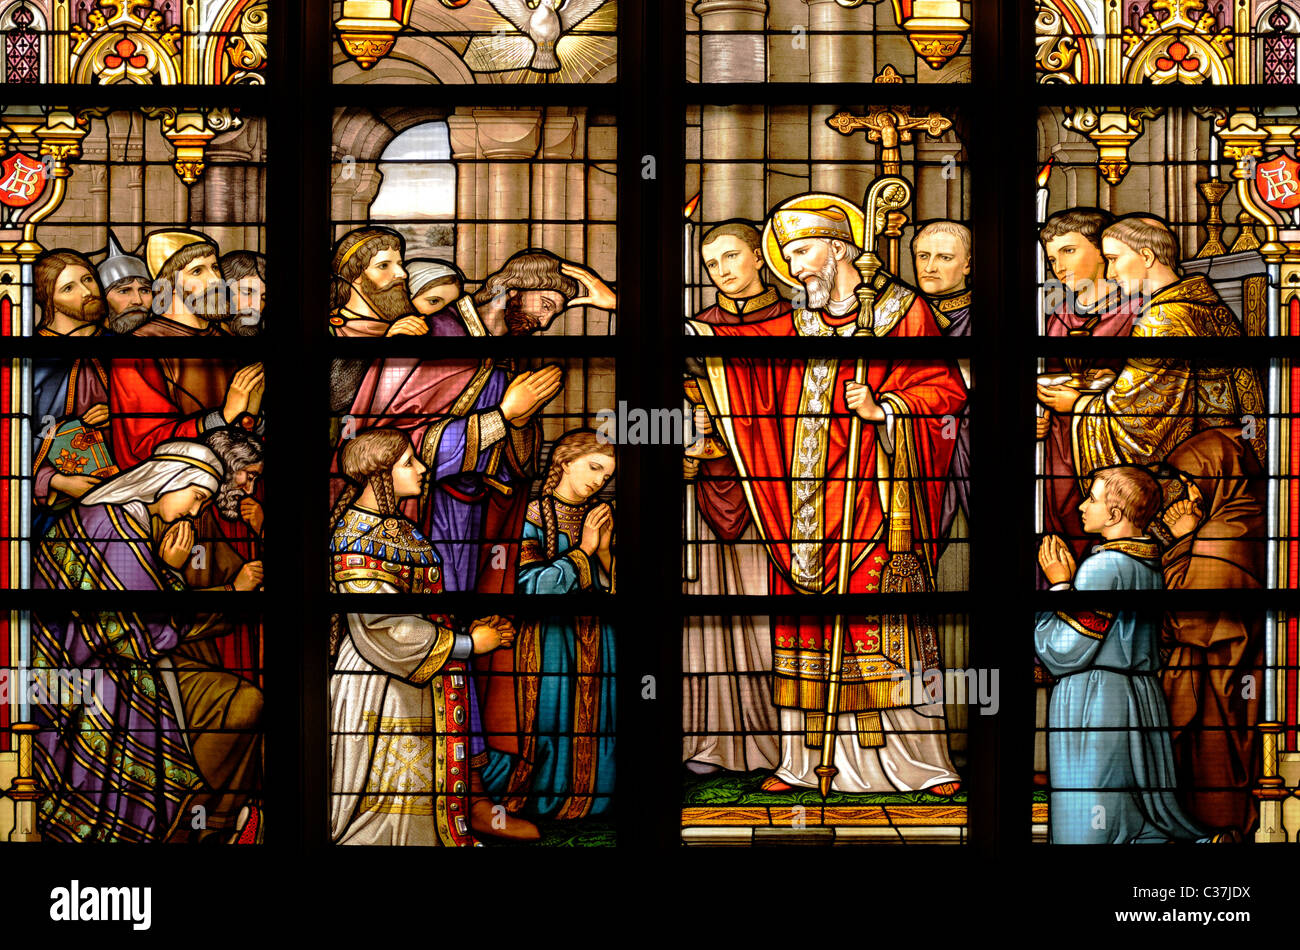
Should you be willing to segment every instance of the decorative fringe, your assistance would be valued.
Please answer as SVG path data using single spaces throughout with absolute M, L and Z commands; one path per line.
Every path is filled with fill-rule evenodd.
M 810 748 L 822 748 L 825 722 L 825 713 L 807 712 L 805 716 L 805 743 Z
M 863 748 L 875 748 L 885 745 L 882 721 L 879 711 L 864 711 L 856 714 L 858 744 Z M 808 748 L 821 749 L 823 744 L 825 721 L 825 713 L 811 712 L 805 713 L 805 741 Z
M 856 717 L 857 723 L 857 737 L 859 746 L 865 748 L 882 747 L 885 743 L 880 711 L 873 711 L 858 712 Z
M 889 679 L 880 679 L 864 682 L 841 682 L 837 713 L 910 706 L 910 689 L 906 680 L 901 682 Z M 774 676 L 774 705 L 781 707 L 802 709 L 807 713 L 825 713 L 827 684 L 825 680 L 809 680 L 780 676 Z M 902 702 L 894 702 L 895 692 L 901 695 Z

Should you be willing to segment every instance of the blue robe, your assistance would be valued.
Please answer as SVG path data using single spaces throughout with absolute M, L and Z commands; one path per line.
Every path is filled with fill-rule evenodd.
M 1048 713 L 1048 738 L 1050 798 L 1050 840 L 1054 843 L 1091 844 L 1120 843 L 1163 843 L 1172 839 L 1199 840 L 1207 835 L 1184 811 L 1175 797 L 1176 781 L 1167 708 L 1159 679 L 1158 635 L 1161 616 L 1127 612 L 1114 614 L 1098 611 L 1039 613 L 1035 633 L 1035 649 L 1046 668 L 1060 679 L 1052 691 Z M 1121 539 L 1094 546 L 1093 554 L 1080 564 L 1074 584 L 1078 590 L 1156 590 L 1162 587 L 1158 547 L 1146 539 Z
M 537 622 L 521 623 L 515 647 L 521 754 L 507 755 L 491 750 L 483 778 L 492 796 L 503 800 L 510 811 L 566 820 L 610 813 L 615 782 L 614 743 L 615 721 L 615 662 L 613 628 L 593 617 L 551 617 Z M 532 594 L 561 594 L 584 589 L 609 590 L 610 580 L 595 558 L 588 559 L 572 546 L 571 537 L 578 534 L 586 508 L 558 504 L 557 557 L 547 559 L 538 503 L 531 503 L 523 532 L 523 550 L 517 582 L 518 592 Z

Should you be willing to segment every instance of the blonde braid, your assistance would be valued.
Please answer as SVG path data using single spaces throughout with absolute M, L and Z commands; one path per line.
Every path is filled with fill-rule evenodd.
M 556 558 L 558 551 L 558 532 L 553 491 L 562 476 L 562 468 L 553 455 L 548 471 L 539 505 L 543 525 L 546 554 L 548 560 Z
M 382 515 L 390 515 L 397 512 L 398 506 L 390 470 L 386 470 L 372 476 L 369 481 L 375 495 L 379 511 Z

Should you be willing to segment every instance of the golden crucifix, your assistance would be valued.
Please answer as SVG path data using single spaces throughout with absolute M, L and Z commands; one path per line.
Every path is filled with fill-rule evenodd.
M 865 130 L 868 141 L 880 145 L 881 175 L 886 176 L 900 176 L 902 163 L 901 146 L 912 142 L 916 132 L 936 138 L 952 128 L 952 121 L 934 110 L 925 116 L 912 116 L 910 106 L 869 105 L 867 115 L 857 116 L 847 112 L 839 112 L 825 120 L 827 125 L 844 135 L 850 135 L 859 130 Z M 888 269 L 892 274 L 899 274 L 899 248 L 903 227 L 907 221 L 907 214 L 900 210 L 889 213 L 883 236 L 886 242 Z

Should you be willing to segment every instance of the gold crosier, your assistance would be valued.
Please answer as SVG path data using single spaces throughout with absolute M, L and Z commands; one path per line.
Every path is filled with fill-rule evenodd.
M 854 265 L 861 275 L 861 282 L 856 289 L 859 305 L 856 335 L 874 335 L 874 304 L 876 293 L 873 282 L 883 263 L 876 250 L 878 238 L 885 233 L 889 217 L 911 201 L 911 187 L 906 180 L 895 175 L 886 175 L 876 180 L 869 189 L 864 203 L 865 217 L 863 248 Z M 825 713 L 822 717 L 821 762 L 815 769 L 822 797 L 827 798 L 838 769 L 834 764 L 836 743 L 835 731 L 842 678 L 843 652 L 846 624 L 845 614 L 840 613 L 834 618 L 830 651 Z M 850 417 L 850 425 L 843 513 L 835 592 L 842 595 L 848 592 L 850 574 L 857 481 L 855 476 L 859 466 L 862 419 L 855 411 Z M 866 359 L 855 360 L 854 382 L 860 385 L 866 385 Z
M 925 116 L 912 116 L 908 106 L 871 106 L 864 117 L 841 112 L 826 119 L 827 125 L 846 136 L 865 129 L 869 141 L 879 144 L 883 175 L 869 187 L 864 204 L 865 216 L 863 252 L 853 263 L 863 279 L 856 291 L 859 301 L 857 335 L 874 334 L 875 275 L 885 264 L 878 252 L 878 238 L 884 238 L 889 273 L 899 272 L 899 243 L 907 216 L 902 210 L 911 202 L 912 187 L 901 175 L 901 144 L 910 143 L 915 130 L 935 138 L 952 128 L 951 120 L 934 111 Z M 823 799 L 828 796 L 838 769 L 835 765 L 835 730 L 842 679 L 843 651 L 846 623 L 844 615 L 837 614 L 833 625 L 825 711 L 822 716 L 821 762 L 815 769 Z M 847 593 L 850 573 L 853 519 L 856 497 L 856 473 L 860 457 L 861 418 L 854 412 L 850 419 L 850 428 L 843 518 L 835 592 Z M 878 711 L 869 712 L 859 728 L 879 744 L 883 736 Z M 866 362 L 860 358 L 855 364 L 854 381 L 862 386 L 866 381 Z

